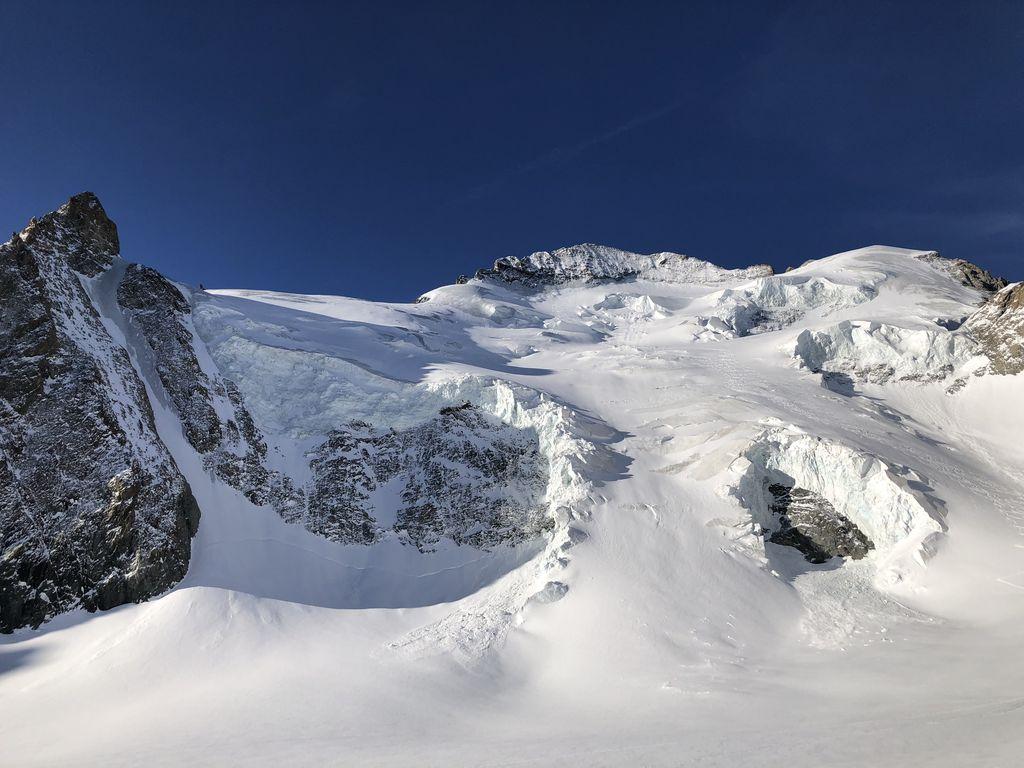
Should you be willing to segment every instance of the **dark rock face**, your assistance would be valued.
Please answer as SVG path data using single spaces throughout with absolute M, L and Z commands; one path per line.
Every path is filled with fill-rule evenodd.
M 822 564 L 833 557 L 849 557 L 854 560 L 862 558 L 875 546 L 858 527 L 834 508 L 828 500 L 807 490 L 774 483 L 768 487 L 772 497 L 771 510 L 779 522 L 778 528 L 770 534 L 769 540 L 773 543 L 793 547 L 799 550 L 810 563 Z
M 736 328 L 736 332 L 739 337 L 744 337 L 781 330 L 794 324 L 803 318 L 804 312 L 798 309 L 783 307 L 774 307 L 758 306 L 752 302 L 748 308 L 749 314 L 738 313 Z
M 436 418 L 398 437 L 397 460 L 390 466 L 403 481 L 402 502 L 395 529 L 422 550 L 430 547 L 443 536 L 457 543 L 484 548 L 503 543 L 518 543 L 535 537 L 554 525 L 545 508 L 536 504 L 547 483 L 547 471 L 535 439 L 487 417 L 467 404 L 461 407 L 443 409 Z
M 192 307 L 180 289 L 155 270 L 137 265 L 128 265 L 117 288 L 117 301 L 127 319 L 146 345 L 159 380 L 180 422 L 187 441 L 203 458 L 204 466 L 255 504 L 269 504 L 287 519 L 294 514 L 293 508 L 304 504 L 303 493 L 286 477 L 265 467 L 268 447 L 262 434 L 255 424 L 234 384 L 215 373 L 209 375 L 203 370 L 196 352 L 198 343 L 191 324 Z M 217 412 L 232 416 L 222 419 Z
M 119 241 L 116 225 L 108 218 L 97 197 L 92 192 L 84 192 L 71 198 L 60 210 L 56 216 L 50 215 L 30 226 L 29 231 L 38 227 L 51 237 L 62 232 L 73 232 L 73 236 L 61 242 L 64 258 L 73 270 L 88 277 L 93 277 L 108 269 L 119 252 Z
M 967 333 L 980 343 L 982 352 L 990 359 L 989 372 L 999 375 L 1011 375 L 1024 372 L 1024 283 L 1017 283 L 1002 290 L 993 296 L 961 326 L 961 331 Z
M 918 257 L 923 260 L 948 273 L 962 284 L 980 291 L 992 293 L 1007 287 L 1007 281 L 972 263 L 962 259 L 948 259 L 935 252 Z
M 0 246 L 0 632 L 39 624 L 57 614 L 78 606 L 93 610 L 145 599 L 168 589 L 185 575 L 199 515 L 191 490 L 157 435 L 145 389 L 125 350 L 109 336 L 85 287 L 114 263 L 118 246 L 116 229 L 94 196 L 86 192 Z
M 193 347 L 192 334 L 180 319 L 191 313 L 191 307 L 179 289 L 154 269 L 133 264 L 126 268 L 117 290 L 117 301 L 124 312 L 136 325 L 155 355 L 156 371 L 163 386 L 179 415 L 188 442 L 201 454 L 214 449 L 220 442 L 222 425 L 211 402 L 210 381 L 200 366 Z
M 254 504 L 271 506 L 287 521 L 292 522 L 300 516 L 305 505 L 305 496 L 303 490 L 294 486 L 291 479 L 279 472 L 268 469 L 266 465 L 268 449 L 264 438 L 245 406 L 237 387 L 229 380 L 225 379 L 219 382 L 234 411 L 234 419 L 229 419 L 224 425 L 220 447 L 204 456 L 204 466 L 214 471 L 221 480 L 240 491 Z
M 419 426 L 401 431 L 382 431 L 358 421 L 336 431 L 314 452 L 311 463 L 314 475 L 308 494 L 307 527 L 319 534 L 345 543 L 373 543 L 387 531 L 374 517 L 374 494 L 387 486 L 399 499 L 396 522 L 389 528 L 422 551 L 431 551 L 442 538 L 481 548 L 518 543 L 537 537 L 554 525 L 541 498 L 547 483 L 547 470 L 535 438 L 492 419 L 468 404 L 442 410 L 438 416 Z
M 332 432 L 311 456 L 310 465 L 314 478 L 309 488 L 305 525 L 310 531 L 335 541 L 346 543 L 370 544 L 378 541 L 383 532 L 372 515 L 371 496 L 385 481 L 393 467 L 393 451 L 396 440 L 394 433 L 381 433 L 364 422 L 349 423 L 346 428 Z

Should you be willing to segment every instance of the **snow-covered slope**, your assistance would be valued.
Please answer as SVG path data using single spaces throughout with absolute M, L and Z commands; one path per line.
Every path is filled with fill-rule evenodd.
M 923 252 L 875 246 L 832 256 L 776 276 L 763 266 L 733 271 L 670 253 L 643 256 L 594 245 L 515 257 L 405 305 L 247 290 L 196 291 L 114 257 L 81 280 L 108 348 L 130 360 L 151 411 L 153 456 L 170 456 L 202 513 L 184 579 L 157 599 L 91 614 L 79 607 L 0 638 L 0 732 L 6 757 L 18 765 L 250 764 L 341 765 L 1011 765 L 1024 745 L 1024 452 L 1018 297 L 980 269 Z M 2 507 L 5 563 L 22 563 L 9 511 Z M 2 432 L 4 468 L 12 464 L 9 432 Z

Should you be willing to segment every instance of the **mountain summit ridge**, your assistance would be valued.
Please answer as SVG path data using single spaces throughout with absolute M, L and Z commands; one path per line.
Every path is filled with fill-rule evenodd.
M 478 270 L 475 275 L 476 279 L 491 278 L 532 287 L 580 281 L 584 282 L 641 277 L 675 282 L 700 281 L 709 283 L 748 279 L 775 274 L 771 267 L 763 264 L 741 269 L 726 269 L 692 257 L 670 252 L 660 252 L 646 255 L 598 244 L 584 243 L 548 251 L 537 251 L 526 257 L 508 256 L 496 260 L 492 268 Z

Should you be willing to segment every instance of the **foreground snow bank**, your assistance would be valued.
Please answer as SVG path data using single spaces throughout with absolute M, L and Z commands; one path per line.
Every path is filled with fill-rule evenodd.
M 879 586 L 892 586 L 911 575 L 914 562 L 921 567 L 933 553 L 945 529 L 941 503 L 928 495 L 928 486 L 912 470 L 887 463 L 878 458 L 844 445 L 808 434 L 795 427 L 770 426 L 763 430 L 729 469 L 731 476 L 729 490 L 751 514 L 753 520 L 763 528 L 774 528 L 770 485 L 777 484 L 804 489 L 826 499 L 839 513 L 852 522 L 870 538 L 876 549 L 870 557 L 877 561 Z

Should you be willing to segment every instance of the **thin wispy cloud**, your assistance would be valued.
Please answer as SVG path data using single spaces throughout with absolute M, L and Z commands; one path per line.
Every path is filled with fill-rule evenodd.
M 474 188 L 452 202 L 465 202 L 478 199 L 498 189 L 515 179 L 551 166 L 569 161 L 594 148 L 612 141 L 638 128 L 658 120 L 680 108 L 680 102 L 673 102 L 651 112 L 638 115 L 606 131 L 589 137 L 573 145 L 566 147 L 558 147 L 499 174 L 487 182 Z
M 907 230 L 928 229 L 940 233 L 955 233 L 966 238 L 983 238 L 1003 236 L 1024 236 L 1024 214 L 1017 210 L 963 211 L 949 210 L 938 210 L 922 212 L 899 212 L 874 218 L 885 226 L 902 228 Z

